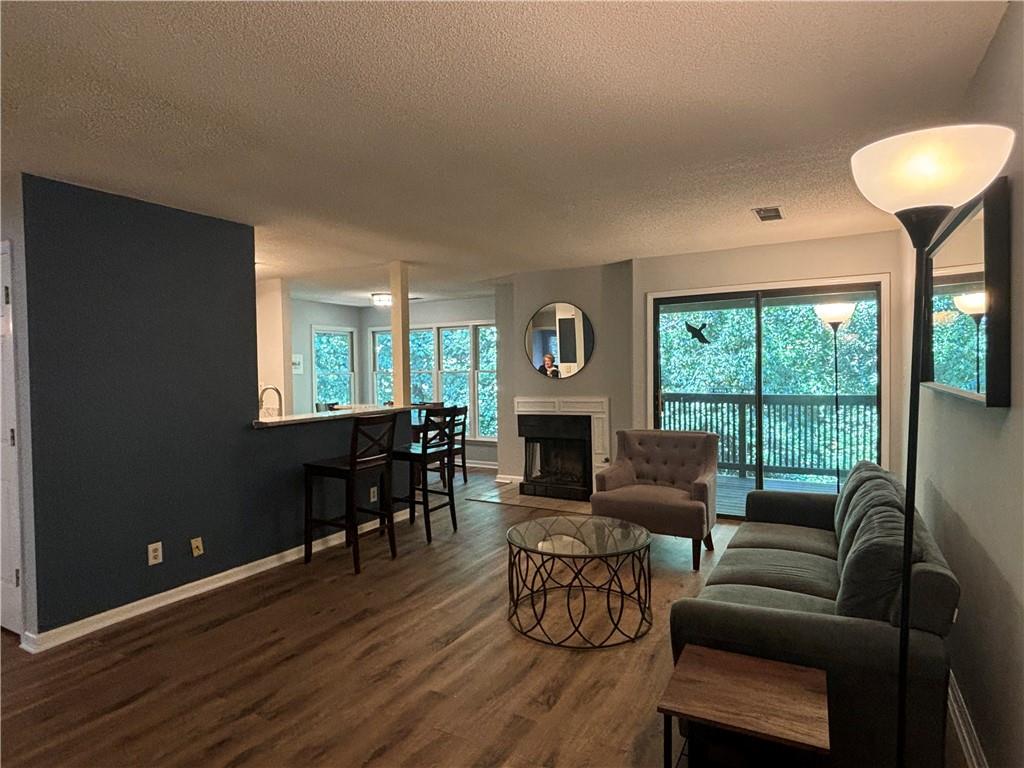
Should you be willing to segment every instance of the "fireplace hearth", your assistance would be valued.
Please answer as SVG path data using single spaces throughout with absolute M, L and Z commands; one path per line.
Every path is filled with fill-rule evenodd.
M 591 429 L 590 416 L 548 415 L 530 415 L 520 414 L 518 418 L 519 435 L 525 439 L 525 459 L 523 480 L 520 485 L 520 494 L 575 500 L 588 500 L 592 492 Z

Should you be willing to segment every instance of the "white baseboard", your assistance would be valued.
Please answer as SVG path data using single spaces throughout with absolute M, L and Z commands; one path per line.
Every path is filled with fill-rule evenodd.
M 967 768 L 988 768 L 988 763 L 981 746 L 979 739 L 955 676 L 951 670 L 948 691 L 948 707 L 950 719 L 962 750 Z
M 496 461 L 472 460 L 467 459 L 466 463 L 467 467 L 487 469 L 492 469 L 496 470 L 498 465 Z
M 496 477 L 496 481 L 500 483 L 518 483 L 522 481 L 522 477 L 515 475 L 509 475 L 498 474 Z
M 301 559 L 304 555 L 304 547 L 300 545 L 264 558 L 109 610 L 54 629 L 39 633 L 25 632 L 21 634 L 20 648 L 33 654 L 48 650 L 120 622 L 221 587 L 295 560 Z M 345 532 L 339 532 L 313 541 L 313 552 L 345 543 Z M 370 521 L 359 526 L 360 533 L 376 530 L 378 522 Z M 408 519 L 408 509 L 394 513 L 396 521 Z

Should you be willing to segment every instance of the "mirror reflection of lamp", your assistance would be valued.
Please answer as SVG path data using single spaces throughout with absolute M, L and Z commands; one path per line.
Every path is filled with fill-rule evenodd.
M 841 468 L 839 445 L 839 423 L 840 417 L 839 394 L 838 341 L 838 330 L 842 324 L 849 321 L 856 307 L 856 303 L 844 302 L 819 304 L 814 306 L 814 312 L 825 325 L 831 328 L 833 337 L 834 379 L 834 400 L 835 412 L 834 435 L 834 451 L 836 475 L 836 491 L 839 492 Z
M 980 394 L 980 324 L 987 311 L 987 297 L 984 291 L 954 296 L 953 301 L 957 309 L 964 314 L 969 316 L 974 320 L 976 328 L 976 392 Z
M 857 151 L 851 158 L 851 170 L 859 190 L 866 199 L 880 209 L 896 216 L 907 231 L 915 251 L 915 284 L 908 412 L 907 459 L 904 467 L 906 480 L 902 571 L 901 575 L 896 764 L 899 768 L 906 766 L 907 694 L 910 632 L 911 575 L 917 464 L 918 432 L 923 332 L 926 315 L 925 276 L 929 263 L 928 248 L 940 226 L 950 212 L 983 192 L 999 174 L 1008 159 L 1015 140 L 1015 130 L 1001 125 L 968 124 L 944 126 L 896 135 L 870 144 Z

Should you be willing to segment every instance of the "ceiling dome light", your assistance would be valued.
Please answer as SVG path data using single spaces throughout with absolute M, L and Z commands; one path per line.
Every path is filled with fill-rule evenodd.
M 389 293 L 371 293 L 371 302 L 373 306 L 384 307 L 388 307 L 392 306 L 392 295 Z
M 984 315 L 987 310 L 987 298 L 985 292 L 978 292 L 954 296 L 953 301 L 957 309 L 965 315 L 976 316 Z
M 891 213 L 932 206 L 959 207 L 985 190 L 1001 171 L 1009 156 L 1015 137 L 1014 130 L 1004 126 L 983 124 L 971 124 L 940 127 L 900 134 L 868 145 L 856 152 L 851 159 L 852 172 L 857 186 L 866 199 L 881 210 Z

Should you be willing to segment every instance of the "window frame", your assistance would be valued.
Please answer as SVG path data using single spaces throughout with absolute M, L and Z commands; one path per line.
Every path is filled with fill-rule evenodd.
M 484 326 L 498 327 L 494 320 L 469 320 L 436 323 L 410 324 L 410 332 L 428 330 L 432 331 L 434 350 L 434 368 L 431 372 L 433 383 L 433 399 L 438 400 L 442 373 L 464 373 L 464 371 L 442 371 L 441 348 L 441 333 L 443 329 L 470 329 L 470 342 L 471 364 L 469 388 L 470 428 L 467 432 L 467 440 L 486 443 L 496 443 L 498 437 L 479 436 L 479 421 L 477 409 L 479 363 L 478 328 Z M 371 353 L 370 383 L 372 388 L 373 402 L 377 405 L 377 395 L 376 376 L 383 370 L 377 368 L 376 342 L 376 333 L 391 333 L 391 326 L 371 326 L 367 330 Z M 492 372 L 497 376 L 498 372 L 497 368 L 483 372 Z M 409 373 L 427 373 L 421 370 L 413 371 Z M 496 351 L 496 365 L 498 357 Z
M 348 334 L 350 338 L 350 390 L 353 404 L 359 403 L 358 347 L 359 332 L 357 327 L 311 324 L 310 329 L 310 378 L 311 404 L 314 409 L 318 401 L 317 396 L 317 382 L 316 349 L 315 338 L 318 333 L 327 334 Z

